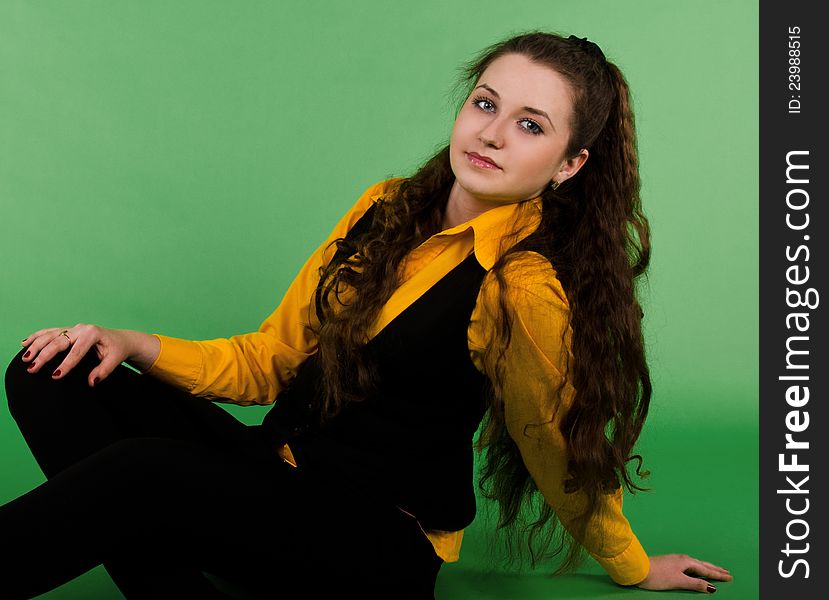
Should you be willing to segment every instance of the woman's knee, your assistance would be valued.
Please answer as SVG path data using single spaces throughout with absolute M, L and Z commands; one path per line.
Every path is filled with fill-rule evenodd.
M 26 392 L 28 385 L 36 374 L 32 374 L 27 371 L 29 363 L 23 360 L 23 356 L 28 349 L 22 348 L 12 359 L 7 366 L 5 370 L 4 380 L 6 395 L 9 411 L 14 416 L 20 404 L 26 401 L 22 398 L 27 395 Z
M 52 378 L 52 372 L 63 362 L 69 350 L 60 352 L 44 363 L 43 362 L 35 373 L 28 371 L 32 361 L 23 361 L 23 356 L 28 350 L 24 347 L 12 359 L 6 367 L 4 379 L 8 410 L 16 420 L 22 411 L 31 409 L 36 403 L 43 403 L 47 397 L 55 393 L 65 399 L 72 395 L 70 390 L 85 382 L 84 369 L 89 370 L 90 366 L 89 352 L 70 373 L 63 378 L 56 380 Z
M 27 350 L 26 348 L 22 348 L 12 359 L 7 366 L 5 372 L 5 376 L 6 386 L 8 386 L 11 379 L 19 377 L 19 375 L 25 372 L 28 363 L 23 360 L 23 356 Z

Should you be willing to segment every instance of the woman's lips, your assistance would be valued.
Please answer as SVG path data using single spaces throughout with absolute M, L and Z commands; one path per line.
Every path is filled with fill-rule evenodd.
M 493 161 L 487 157 L 482 156 L 474 152 L 468 152 L 467 157 L 471 164 L 478 167 L 486 169 L 495 170 L 500 170 L 500 167 Z

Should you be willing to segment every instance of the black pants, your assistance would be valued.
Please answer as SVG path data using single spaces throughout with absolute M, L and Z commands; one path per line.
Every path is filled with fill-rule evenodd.
M 197 398 L 122 365 L 93 389 L 85 383 L 88 374 L 98 361 L 93 350 L 62 380 L 51 380 L 51 374 L 65 356 L 62 352 L 35 374 L 27 373 L 21 351 L 7 367 L 5 379 L 9 410 L 48 481 L 0 507 L 0 537 L 5 552 L 0 563 L 0 598 L 30 598 L 55 588 L 102 563 L 126 598 L 228 598 L 215 588 L 205 572 L 258 589 L 274 598 L 315 597 L 314 592 L 393 598 L 432 598 L 437 575 L 442 562 L 413 519 L 392 506 L 383 506 L 284 463 L 273 450 L 254 435 L 258 426 L 248 426 L 208 400 Z

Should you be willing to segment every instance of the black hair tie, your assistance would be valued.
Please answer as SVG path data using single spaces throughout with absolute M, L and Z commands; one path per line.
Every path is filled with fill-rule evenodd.
M 580 47 L 583 51 L 601 61 L 606 61 L 606 57 L 598 45 L 585 37 L 581 38 L 571 34 L 568 38 L 569 41 L 573 42 Z

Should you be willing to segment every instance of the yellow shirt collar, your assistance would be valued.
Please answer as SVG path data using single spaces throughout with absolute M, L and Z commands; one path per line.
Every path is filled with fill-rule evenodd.
M 525 201 L 498 206 L 454 227 L 440 232 L 435 236 L 445 236 L 462 234 L 472 227 L 474 237 L 473 248 L 479 263 L 487 270 L 491 269 L 499 256 L 498 251 L 501 240 L 505 234 L 518 230 L 518 235 L 514 238 L 513 245 L 522 240 L 536 230 L 541 221 L 542 205 L 540 195 Z M 372 202 L 376 201 L 386 195 L 385 193 L 371 195 Z M 402 178 L 394 178 L 390 181 L 404 180 Z
M 474 251 L 479 262 L 485 269 L 490 270 L 499 256 L 499 245 L 504 236 L 514 231 L 519 232 L 510 245 L 516 244 L 536 230 L 541 221 L 542 205 L 540 195 L 529 200 L 495 207 L 465 222 L 443 231 L 435 235 L 458 235 L 472 228 L 474 236 Z

